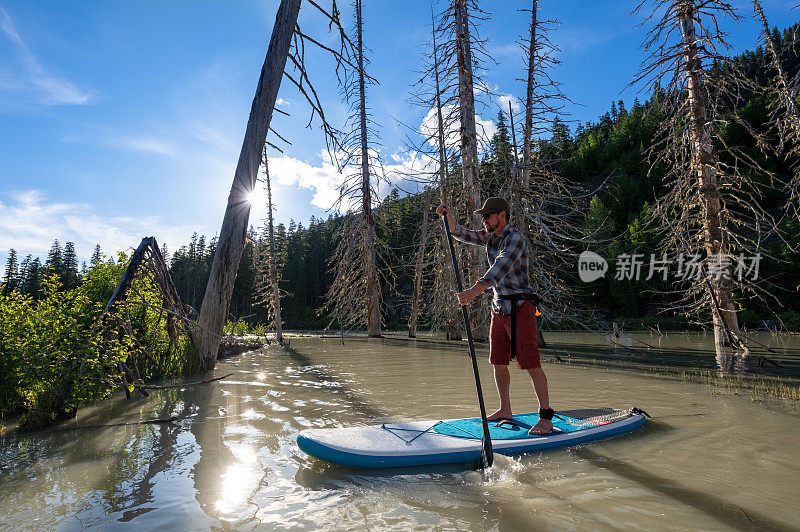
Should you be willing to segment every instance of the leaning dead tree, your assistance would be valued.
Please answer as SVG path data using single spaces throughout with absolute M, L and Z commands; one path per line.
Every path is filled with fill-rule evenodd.
M 198 333 L 200 362 L 201 369 L 211 369 L 215 366 L 221 333 L 227 318 L 234 284 L 244 246 L 250 212 L 250 204 L 247 198 L 255 186 L 263 148 L 280 86 L 300 8 L 301 0 L 282 0 L 278 10 L 266 58 L 263 65 L 257 91 L 253 101 L 240 156 L 235 173 L 209 278 L 200 312 Z
M 736 123 L 749 128 L 735 112 L 742 87 L 747 83 L 727 54 L 730 47 L 720 26 L 721 19 L 737 21 L 741 18 L 730 3 L 717 0 L 646 0 L 637 6 L 635 13 L 644 13 L 647 4 L 652 4 L 641 25 L 653 23 L 643 45 L 649 56 L 632 83 L 646 82 L 653 94 L 653 108 L 663 115 L 657 141 L 651 152 L 651 162 L 666 173 L 667 193 L 657 199 L 652 213 L 664 237 L 660 240 L 664 254 L 674 257 L 680 268 L 694 267 L 695 271 L 679 285 L 683 312 L 691 315 L 710 310 L 718 355 L 726 348 L 741 346 L 737 314 L 740 298 L 763 294 L 763 288 L 734 267 L 749 259 L 756 264 L 764 252 L 762 243 L 776 224 L 759 204 L 765 184 L 754 184 L 755 176 L 769 180 L 769 175 L 744 153 L 726 142 L 724 126 Z
M 196 369 L 195 351 L 193 347 L 194 322 L 190 321 L 191 308 L 181 303 L 170 277 L 167 266 L 154 238 L 146 237 L 132 255 L 110 299 L 89 330 L 81 330 L 82 326 L 68 327 L 69 338 L 57 346 L 44 346 L 49 349 L 71 349 L 75 342 L 82 342 L 79 357 L 33 358 L 27 361 L 36 375 L 49 375 L 38 383 L 36 406 L 32 408 L 20 419 L 20 429 L 25 431 L 75 416 L 77 409 L 87 396 L 101 397 L 119 386 L 123 387 L 128 398 L 138 387 L 143 395 L 148 395 L 141 382 L 150 379 L 180 376 Z M 76 295 L 66 294 L 63 304 L 71 304 Z
M 283 340 L 279 283 L 278 256 L 279 252 L 275 241 L 273 217 L 273 206 L 268 161 L 265 148 L 263 153 L 264 181 L 267 203 L 266 237 L 267 241 L 259 265 L 259 275 L 256 288 L 256 301 L 265 306 L 274 323 L 277 342 L 282 345 Z
M 301 0 L 281 0 L 277 13 L 266 57 L 262 67 L 229 197 L 211 270 L 200 313 L 197 335 L 201 369 L 211 369 L 215 366 L 219 345 L 219 337 L 228 316 L 233 287 L 244 246 L 250 212 L 250 205 L 247 198 L 255 186 L 262 154 L 282 79 L 286 77 L 306 100 L 311 108 L 310 124 L 318 116 L 331 154 L 335 154 L 339 146 L 337 132 L 325 118 L 323 107 L 311 82 L 304 61 L 307 43 L 319 48 L 335 57 L 337 76 L 342 65 L 347 64 L 353 68 L 349 60 L 352 56 L 352 44 L 341 25 L 335 0 L 331 0 L 330 13 L 312 0 L 307 2 L 329 21 L 329 28 L 338 36 L 339 50 L 334 49 L 303 33 L 297 23 Z M 292 71 L 286 71 L 287 61 Z
M 334 273 L 334 279 L 327 294 L 325 306 L 340 322 L 341 328 L 365 323 L 369 337 L 379 337 L 381 333 L 381 285 L 378 264 L 380 243 L 377 236 L 374 208 L 377 195 L 377 180 L 382 177 L 379 157 L 371 138 L 376 134 L 367 103 L 367 88 L 376 81 L 364 72 L 370 60 L 366 57 L 363 35 L 362 1 L 355 0 L 355 31 L 354 68 L 346 68 L 341 90 L 345 99 L 351 106 L 351 112 L 341 142 L 345 155 L 341 164 L 343 169 L 356 168 L 343 180 L 335 207 L 346 214 L 337 235 L 338 244 L 329 262 Z

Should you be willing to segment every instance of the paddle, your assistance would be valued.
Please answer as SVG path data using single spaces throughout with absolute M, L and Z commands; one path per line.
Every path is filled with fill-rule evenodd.
M 466 306 L 461 306 L 464 324 L 466 331 L 472 363 L 481 415 L 483 429 L 483 433 L 481 453 L 481 461 L 480 465 L 481 469 L 491 467 L 493 460 L 493 453 L 491 440 L 481 386 L 468 312 Z M 451 234 L 445 213 L 442 217 L 449 245 L 458 291 L 462 292 L 463 288 Z

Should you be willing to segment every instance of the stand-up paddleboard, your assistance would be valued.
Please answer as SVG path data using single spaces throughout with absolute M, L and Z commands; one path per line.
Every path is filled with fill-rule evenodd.
M 482 431 L 481 417 L 455 420 L 388 423 L 378 425 L 346 428 L 308 429 L 299 433 L 297 439 L 300 449 L 312 456 L 330 463 L 355 468 L 381 468 L 438 464 L 472 464 L 480 462 Z M 619 410 L 608 408 L 559 411 L 553 419 L 554 431 L 544 436 L 529 435 L 528 430 L 538 422 L 538 413 L 515 415 L 512 421 L 490 422 L 490 433 L 494 452 L 507 455 L 537 452 L 605 439 L 633 431 L 645 422 L 645 413 L 639 409 Z

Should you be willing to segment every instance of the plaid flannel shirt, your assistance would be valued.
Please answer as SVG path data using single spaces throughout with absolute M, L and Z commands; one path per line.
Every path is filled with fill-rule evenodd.
M 458 240 L 469 244 L 486 246 L 487 259 L 490 266 L 484 275 L 476 282 L 485 283 L 492 287 L 494 292 L 494 297 L 492 301 L 492 308 L 494 312 L 508 315 L 511 311 L 511 301 L 499 299 L 499 296 L 534 292 L 529 282 L 528 274 L 527 241 L 523 234 L 507 223 L 500 235 L 487 234 L 486 230 L 473 230 L 465 228 L 457 223 L 452 235 Z

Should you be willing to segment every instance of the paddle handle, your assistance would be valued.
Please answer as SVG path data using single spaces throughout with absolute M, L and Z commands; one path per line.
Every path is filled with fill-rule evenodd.
M 466 331 L 474 375 L 478 400 L 480 409 L 483 431 L 481 455 L 481 468 L 491 467 L 493 460 L 493 453 L 491 439 L 482 391 L 474 345 L 468 312 L 466 306 L 461 306 L 464 324 Z M 446 213 L 442 217 L 442 218 L 449 246 L 458 292 L 463 292 L 463 287 L 461 277 Z

